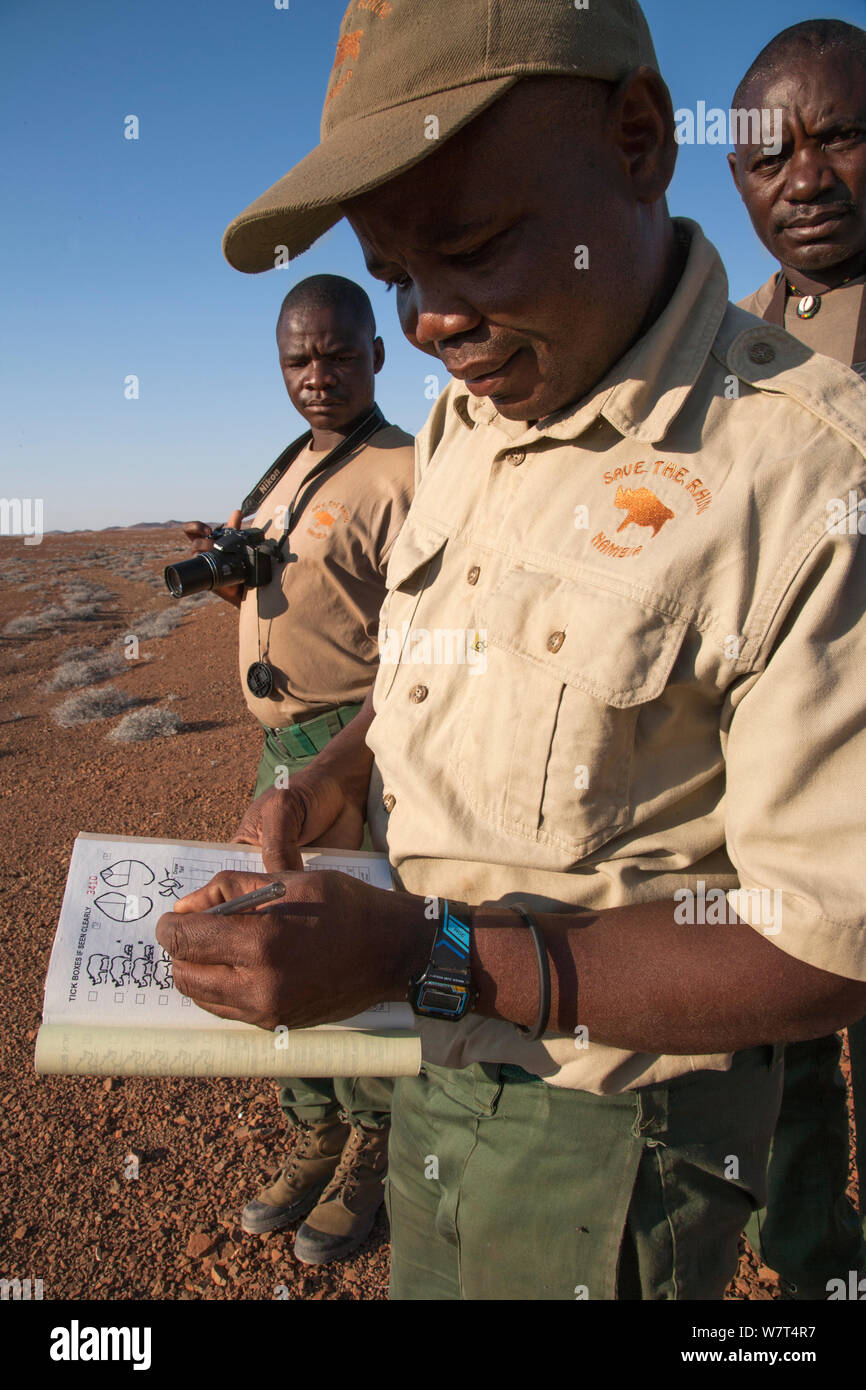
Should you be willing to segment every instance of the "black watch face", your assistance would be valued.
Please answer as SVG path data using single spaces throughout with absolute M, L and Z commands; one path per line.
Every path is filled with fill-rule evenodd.
M 246 678 L 247 685 L 253 695 L 259 698 L 265 698 L 270 694 L 273 687 L 273 673 L 268 664 L 262 661 L 256 661 L 250 665 Z

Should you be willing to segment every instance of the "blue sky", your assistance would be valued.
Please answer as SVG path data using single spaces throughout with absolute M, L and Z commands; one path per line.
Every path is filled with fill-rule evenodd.
M 177 517 L 222 518 L 304 425 L 288 402 L 277 367 L 273 330 L 279 302 L 294 281 L 321 270 L 348 275 L 368 288 L 389 355 L 378 397 L 387 417 L 416 432 L 429 409 L 424 380 L 437 365 L 411 348 L 400 335 L 392 297 L 368 277 L 352 232 L 342 223 L 288 269 L 250 277 L 233 271 L 221 257 L 221 235 L 229 220 L 317 143 L 320 109 L 345 0 L 292 0 L 285 11 L 269 0 L 3 0 L 0 9 L 0 123 L 4 132 L 1 241 L 5 330 L 0 349 L 0 494 L 45 498 L 45 529 L 77 529 Z M 679 0 L 644 0 L 663 71 L 677 107 L 728 106 L 736 82 L 770 36 L 797 20 L 826 15 L 866 24 L 865 0 L 841 0 L 829 9 L 811 0 L 743 0 L 685 5 Z M 735 300 L 766 279 L 774 264 L 753 233 L 726 170 L 724 146 L 682 146 L 670 199 L 672 212 L 695 217 L 723 253 Z M 141 121 L 138 141 L 123 139 L 124 118 L 133 113 Z M 125 400 L 124 381 L 131 373 L 139 377 L 139 399 Z

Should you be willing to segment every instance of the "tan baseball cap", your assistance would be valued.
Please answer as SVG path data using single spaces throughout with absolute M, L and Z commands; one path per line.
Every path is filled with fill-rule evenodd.
M 546 75 L 585 77 L 617 81 L 641 64 L 659 70 L 647 22 L 636 0 L 501 0 L 352 0 L 343 19 L 323 109 L 320 145 L 248 207 L 227 227 L 222 246 L 228 262 L 241 271 L 258 272 L 273 268 L 284 246 L 292 258 L 305 250 L 343 215 L 339 204 L 390 180 L 427 156 L 524 77 Z

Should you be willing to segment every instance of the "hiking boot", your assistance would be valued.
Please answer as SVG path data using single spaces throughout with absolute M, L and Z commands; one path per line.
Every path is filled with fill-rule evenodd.
M 312 1126 L 298 1126 L 301 1132 L 295 1148 L 271 1185 L 260 1190 L 256 1199 L 246 1205 L 241 1215 L 241 1229 L 254 1234 L 261 1234 L 287 1227 L 307 1213 L 327 1187 L 338 1166 L 349 1132 L 349 1126 L 338 1113 Z
M 346 1255 L 362 1244 L 371 1231 L 378 1210 L 384 1200 L 383 1181 L 387 1167 L 388 1127 L 378 1130 L 352 1127 L 336 1170 L 314 1209 L 296 1233 L 294 1255 L 300 1262 L 310 1265 L 322 1264 Z

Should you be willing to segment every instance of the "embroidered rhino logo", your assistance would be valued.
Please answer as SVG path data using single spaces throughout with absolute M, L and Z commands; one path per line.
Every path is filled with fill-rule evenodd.
M 667 520 L 674 518 L 675 514 L 661 502 L 651 490 L 645 487 L 636 490 L 624 489 L 620 486 L 617 490 L 615 498 L 615 507 L 628 513 L 617 529 L 617 534 L 633 523 L 642 526 L 652 527 L 653 536 L 657 535 Z

